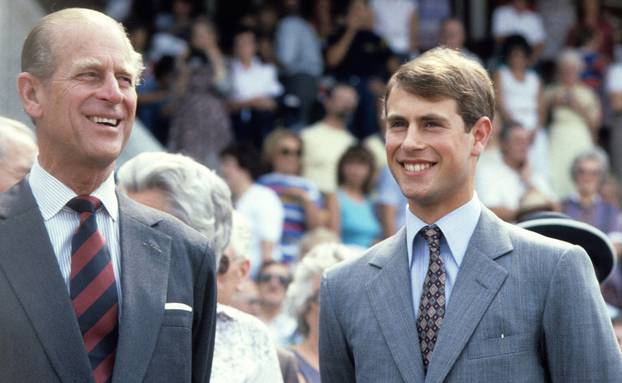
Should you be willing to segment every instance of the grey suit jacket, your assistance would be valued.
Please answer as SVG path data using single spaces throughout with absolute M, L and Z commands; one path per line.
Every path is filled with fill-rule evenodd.
M 535 234 L 502 222 L 484 207 L 482 214 L 470 242 L 446 308 L 446 313 L 428 371 L 424 373 L 412 301 L 405 229 L 367 251 L 364 256 L 329 269 L 322 278 L 320 317 L 320 364 L 322 383 L 373 382 L 439 383 L 444 382 L 622 382 L 622 359 L 589 258 L 581 248 Z
M 119 193 L 122 305 L 113 382 L 123 383 L 144 382 L 209 382 L 215 326 L 216 289 L 214 257 L 205 239 L 196 232 L 170 216 L 142 206 Z M 0 351 L 0 382 L 39 383 L 61 383 L 92 382 L 90 366 L 68 292 L 64 282 L 39 210 L 26 180 L 5 193 L 0 193 Z M 183 303 L 193 308 L 193 312 L 178 310 L 165 310 L 165 302 Z

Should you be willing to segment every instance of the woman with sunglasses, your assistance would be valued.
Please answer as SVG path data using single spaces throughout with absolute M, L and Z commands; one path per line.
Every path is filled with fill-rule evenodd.
M 278 195 L 283 205 L 285 215 L 280 247 L 283 263 L 290 263 L 296 260 L 298 256 L 299 241 L 304 234 L 320 225 L 320 214 L 321 194 L 313 182 L 300 176 L 301 168 L 302 141 L 298 135 L 291 131 L 279 129 L 271 133 L 264 142 L 263 158 L 269 172 L 258 179 L 258 183 L 274 190 Z

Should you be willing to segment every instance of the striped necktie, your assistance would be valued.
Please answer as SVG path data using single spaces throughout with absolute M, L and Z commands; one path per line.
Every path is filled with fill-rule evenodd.
M 419 308 L 419 316 L 417 322 L 417 328 L 419 336 L 424 365 L 424 370 L 427 370 L 438 336 L 439 331 L 445 314 L 445 290 L 446 276 L 443 261 L 441 257 L 440 250 L 441 230 L 435 225 L 423 227 L 420 232 L 428 244 L 430 257 L 429 266 L 424 281 L 422 293 Z
M 97 383 L 110 381 L 112 377 L 118 333 L 118 299 L 113 268 L 105 238 L 98 229 L 95 213 L 102 203 L 96 198 L 91 196 L 78 196 L 69 201 L 67 206 L 79 213 L 80 224 L 72 239 L 71 254 L 70 294 L 92 370 L 94 379 Z

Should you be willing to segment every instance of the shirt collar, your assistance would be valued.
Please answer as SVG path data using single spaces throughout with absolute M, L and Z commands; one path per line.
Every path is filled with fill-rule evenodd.
M 34 162 L 29 177 L 29 184 L 45 221 L 49 220 L 61 211 L 71 199 L 78 195 L 59 180 L 42 168 L 37 158 Z M 98 198 L 111 218 L 116 221 L 118 217 L 118 202 L 115 187 L 114 174 L 112 173 L 91 195 Z
M 460 266 L 466 252 L 471 237 L 479 220 L 481 213 L 481 204 L 475 191 L 471 200 L 463 205 L 444 216 L 434 223 L 440 228 L 453 258 L 458 266 Z M 416 235 L 427 224 L 411 212 L 407 205 L 406 207 L 406 228 L 408 257 L 409 265 L 412 265 L 413 242 Z
M 217 318 L 221 320 L 222 321 L 235 321 L 236 319 L 235 311 L 229 306 L 219 303 L 217 303 L 216 311 L 217 313 Z

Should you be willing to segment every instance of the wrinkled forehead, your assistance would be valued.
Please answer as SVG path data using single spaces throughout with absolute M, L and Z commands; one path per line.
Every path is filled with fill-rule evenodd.
M 127 37 L 121 27 L 113 21 L 89 19 L 77 24 L 60 26 L 54 29 L 52 40 L 52 51 L 57 60 L 62 60 L 66 57 L 71 57 L 74 65 L 83 66 L 89 66 L 104 65 L 106 60 L 112 60 L 117 68 L 131 74 L 136 74 L 137 69 L 134 63 L 136 54 Z

